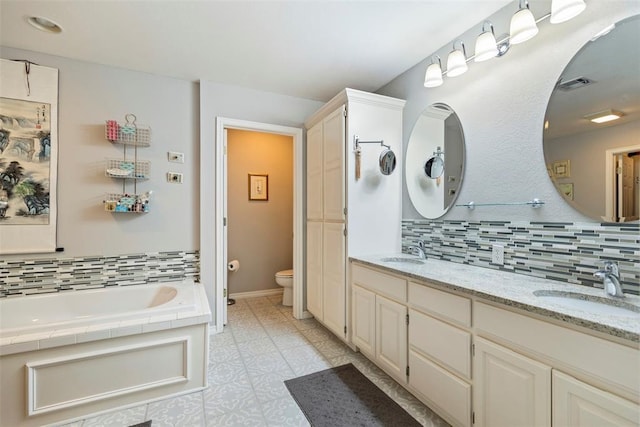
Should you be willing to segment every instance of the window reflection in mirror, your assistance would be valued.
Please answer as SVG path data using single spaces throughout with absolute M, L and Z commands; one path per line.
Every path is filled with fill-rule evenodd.
M 598 221 L 613 222 L 637 221 L 640 216 L 640 119 L 640 51 L 637 44 L 640 39 L 640 16 L 635 15 L 605 29 L 588 41 L 565 68 L 550 98 L 545 119 L 543 144 L 545 160 L 549 176 L 558 190 L 569 203 L 582 213 Z M 618 119 L 599 123 L 591 121 L 609 113 L 620 115 Z
M 425 109 L 416 121 L 408 142 L 405 165 L 405 175 L 408 193 L 413 205 L 419 214 L 426 218 L 433 219 L 438 218 L 445 214 L 455 201 L 462 182 L 464 165 L 464 135 L 458 117 L 450 107 L 444 104 L 433 104 Z

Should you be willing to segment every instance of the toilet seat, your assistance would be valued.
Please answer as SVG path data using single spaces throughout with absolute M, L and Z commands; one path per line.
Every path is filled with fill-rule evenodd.
M 287 270 L 285 270 L 277 272 L 275 276 L 278 277 L 293 277 L 293 270 L 291 269 Z

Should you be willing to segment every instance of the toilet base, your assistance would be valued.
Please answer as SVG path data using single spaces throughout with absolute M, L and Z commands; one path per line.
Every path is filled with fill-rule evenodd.
M 285 306 L 292 306 L 293 304 L 293 295 L 292 288 L 288 287 L 284 287 L 283 297 L 282 304 Z

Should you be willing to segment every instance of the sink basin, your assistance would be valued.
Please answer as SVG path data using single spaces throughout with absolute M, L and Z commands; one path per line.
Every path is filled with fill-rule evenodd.
M 394 257 L 386 257 L 379 260 L 383 262 L 397 263 L 418 264 L 424 264 L 425 260 L 416 258 Z
M 631 304 L 622 300 L 608 298 L 571 292 L 547 290 L 539 290 L 532 293 L 536 296 L 542 298 L 547 302 L 596 314 L 629 317 L 640 317 L 640 307 Z

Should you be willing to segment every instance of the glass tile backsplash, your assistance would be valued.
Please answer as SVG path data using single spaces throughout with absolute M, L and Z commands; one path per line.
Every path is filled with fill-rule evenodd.
M 134 254 L 102 257 L 98 256 L 70 258 L 55 258 L 24 260 L 0 260 L 0 298 L 73 290 L 79 290 L 172 281 L 188 278 L 199 279 L 199 251 L 171 251 L 163 252 Z
M 515 221 L 468 221 L 405 219 L 402 223 L 402 242 L 403 252 L 409 252 L 408 245 L 415 245 L 418 240 L 424 240 L 427 257 L 567 282 L 581 285 L 602 287 L 602 283 L 593 276 L 593 272 L 602 267 L 605 260 L 618 262 L 624 293 L 640 294 L 640 223 L 620 223 L 611 224 L 589 223 L 570 223 Z M 492 244 L 504 246 L 504 266 L 492 263 Z

